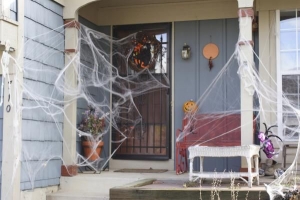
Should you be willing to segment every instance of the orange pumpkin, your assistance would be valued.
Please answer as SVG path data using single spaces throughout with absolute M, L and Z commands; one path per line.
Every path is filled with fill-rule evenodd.
M 190 112 L 194 113 L 197 112 L 198 108 L 197 104 L 192 100 L 191 100 L 184 102 L 183 107 L 183 111 L 186 113 L 190 113 Z

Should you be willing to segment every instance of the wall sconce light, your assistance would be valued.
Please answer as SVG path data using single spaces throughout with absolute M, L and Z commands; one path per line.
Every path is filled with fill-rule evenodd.
M 185 43 L 184 44 L 182 51 L 182 56 L 181 54 L 182 58 L 182 59 L 186 60 L 190 58 L 191 50 L 190 46 Z
M 254 18 L 252 22 L 252 31 L 255 32 L 258 30 L 258 23 L 256 18 Z

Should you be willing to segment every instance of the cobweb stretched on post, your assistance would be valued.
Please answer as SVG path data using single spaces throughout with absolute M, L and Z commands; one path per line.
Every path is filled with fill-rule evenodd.
M 24 43 L 24 61 L 22 66 L 7 53 L 2 57 L 4 76 L 9 79 L 9 69 L 5 63 L 7 59 L 16 64 L 15 69 L 23 73 L 24 79 L 14 81 L 23 88 L 18 100 L 22 102 L 22 107 L 16 109 L 17 116 L 22 115 L 22 133 L 17 133 L 18 137 L 22 137 L 22 152 L 15 164 L 15 171 L 18 166 L 18 161 L 21 162 L 23 182 L 30 182 L 30 188 L 39 187 L 39 180 L 43 179 L 43 174 L 55 166 L 60 166 L 66 162 L 75 164 L 80 167 L 88 166 L 96 171 L 101 170 L 107 163 L 114 152 L 108 157 L 104 158 L 100 157 L 93 161 L 81 155 L 81 148 L 77 146 L 77 154 L 74 158 L 67 138 L 77 137 L 77 144 L 83 137 L 87 140 L 93 141 L 94 152 L 99 139 L 108 138 L 112 128 L 121 136 L 116 140 L 110 141 L 120 146 L 127 138 L 127 132 L 142 128 L 142 118 L 133 99 L 140 95 L 169 87 L 169 81 L 165 74 L 164 69 L 150 68 L 146 67 L 137 71 L 132 70 L 128 65 L 128 59 L 134 49 L 134 42 L 139 33 L 132 34 L 125 38 L 118 40 L 113 39 L 109 36 L 91 29 L 81 24 L 78 28 L 78 37 L 74 35 L 77 45 L 75 52 L 65 53 L 65 43 L 74 42 L 74 38 L 65 38 L 65 26 L 47 32 L 35 33 L 35 37 L 26 37 Z M 100 134 L 95 136 L 80 127 L 83 114 L 89 107 L 95 110 L 94 114 L 104 122 Z M 127 75 L 119 74 L 121 64 L 127 71 Z M 124 113 L 137 112 L 124 120 Z M 63 160 L 63 152 L 74 160 Z M 69 127 L 69 136 L 64 135 L 64 127 Z M 34 30 L 26 29 L 25 35 L 32 35 Z M 125 128 L 118 125 L 120 120 L 129 126 Z M 141 78 L 140 74 L 147 75 L 147 79 Z M 16 92 L 14 88 L 10 88 L 9 93 Z M 160 73 L 159 79 L 152 74 Z M 74 115 L 77 115 L 77 121 L 74 123 Z M 150 53 L 162 54 L 163 51 Z M 115 99 L 111 104 L 112 95 Z M 92 128 L 96 124 L 90 124 Z M 101 169 L 96 168 L 101 165 Z M 155 63 L 156 59 L 151 61 Z
M 253 53 L 255 62 L 251 60 L 247 60 L 247 62 L 240 62 L 241 57 L 247 58 L 238 43 L 237 44 L 234 53 L 211 82 L 207 83 L 206 89 L 201 91 L 196 103 L 197 107 L 196 111 L 192 109 L 184 115 L 183 126 L 176 139 L 176 142 L 183 142 L 185 137 L 190 137 L 193 141 L 193 145 L 213 146 L 224 145 L 240 145 L 240 140 L 241 130 L 243 126 L 253 126 L 255 131 L 251 134 L 249 144 L 256 142 L 259 145 L 258 136 L 259 131 L 265 131 L 263 126 L 259 127 L 260 124 L 266 123 L 268 127 L 274 125 L 279 125 L 280 128 L 273 127 L 269 133 L 279 137 L 269 137 L 275 147 L 273 159 L 282 162 L 281 157 L 283 142 L 280 140 L 292 140 L 297 141 L 299 146 L 300 115 L 298 94 L 299 92 L 299 76 L 286 75 L 282 80 L 282 92 L 277 85 L 281 83 L 281 80 L 277 80 L 275 73 L 270 72 L 270 69 L 276 70 L 276 66 L 267 66 L 253 50 Z M 266 190 L 270 196 L 270 199 L 287 199 L 293 195 L 298 195 L 299 185 L 299 171 L 298 167 L 299 159 L 299 147 L 295 153 L 292 164 L 270 184 L 266 185 Z M 245 110 L 241 108 L 241 104 L 246 102 L 241 102 L 241 88 L 248 92 L 247 97 L 253 105 L 253 109 L 249 110 Z M 240 120 L 238 124 L 231 120 L 233 116 L 239 116 L 250 113 L 254 117 L 250 120 L 246 121 Z M 285 58 L 283 64 L 295 68 L 300 67 L 299 58 L 295 61 Z M 244 41 L 241 34 L 239 41 L 246 45 L 252 45 L 248 41 Z M 261 150 L 261 162 L 266 162 L 266 156 Z M 195 138 L 197 132 L 199 137 Z M 221 171 L 225 169 L 218 169 Z

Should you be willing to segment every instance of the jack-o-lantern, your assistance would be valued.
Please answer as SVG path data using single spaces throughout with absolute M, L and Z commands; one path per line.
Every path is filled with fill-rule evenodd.
M 189 100 L 189 101 L 184 102 L 183 107 L 183 111 L 186 113 L 194 113 L 198 110 L 198 106 L 197 105 L 193 100 Z

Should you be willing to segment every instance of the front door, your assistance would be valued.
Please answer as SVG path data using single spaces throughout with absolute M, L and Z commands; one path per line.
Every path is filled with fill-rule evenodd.
M 134 36 L 130 36 L 129 42 L 133 43 L 131 50 L 133 51 L 125 62 L 120 59 L 120 55 L 114 56 L 113 61 L 119 75 L 118 84 L 113 84 L 113 88 L 118 94 L 122 93 L 124 96 L 113 95 L 113 106 L 119 106 L 117 119 L 112 131 L 112 150 L 113 158 L 118 159 L 149 160 L 166 160 L 170 158 L 170 92 L 169 83 L 170 69 L 169 65 L 170 33 L 171 27 L 169 23 L 160 24 L 125 26 L 115 26 L 113 34 L 115 38 L 121 39 L 133 33 L 138 33 Z M 131 98 L 126 99 L 129 92 Z M 125 96 L 126 102 L 123 101 Z M 119 50 L 124 52 L 123 49 Z
M 199 102 L 197 129 L 202 135 L 198 136 L 191 134 L 190 137 L 194 137 L 194 144 L 200 144 L 204 146 L 215 146 L 240 145 L 240 131 L 237 129 L 226 134 L 228 131 L 240 126 L 240 118 L 239 114 L 240 108 L 240 80 L 237 72 L 239 66 L 234 59 L 230 59 L 235 50 L 239 32 L 239 25 L 238 19 L 216 19 L 214 20 L 188 21 L 174 23 L 175 49 L 182 49 L 183 44 L 186 43 L 191 46 L 192 55 L 188 62 L 180 57 L 175 57 L 174 74 L 174 92 L 175 128 L 183 128 L 182 123 L 184 116 L 182 105 L 191 99 Z M 223 172 L 224 170 L 231 171 L 239 171 L 241 161 L 237 156 L 232 158 L 204 158 L 204 171 L 214 171 Z M 217 46 L 219 51 L 217 57 L 210 62 L 204 54 L 205 47 L 211 43 Z M 198 158 L 194 163 L 194 170 L 199 170 L 200 162 Z M 236 117 L 232 119 L 233 115 L 228 114 L 235 114 Z M 223 133 L 223 137 L 217 137 Z

